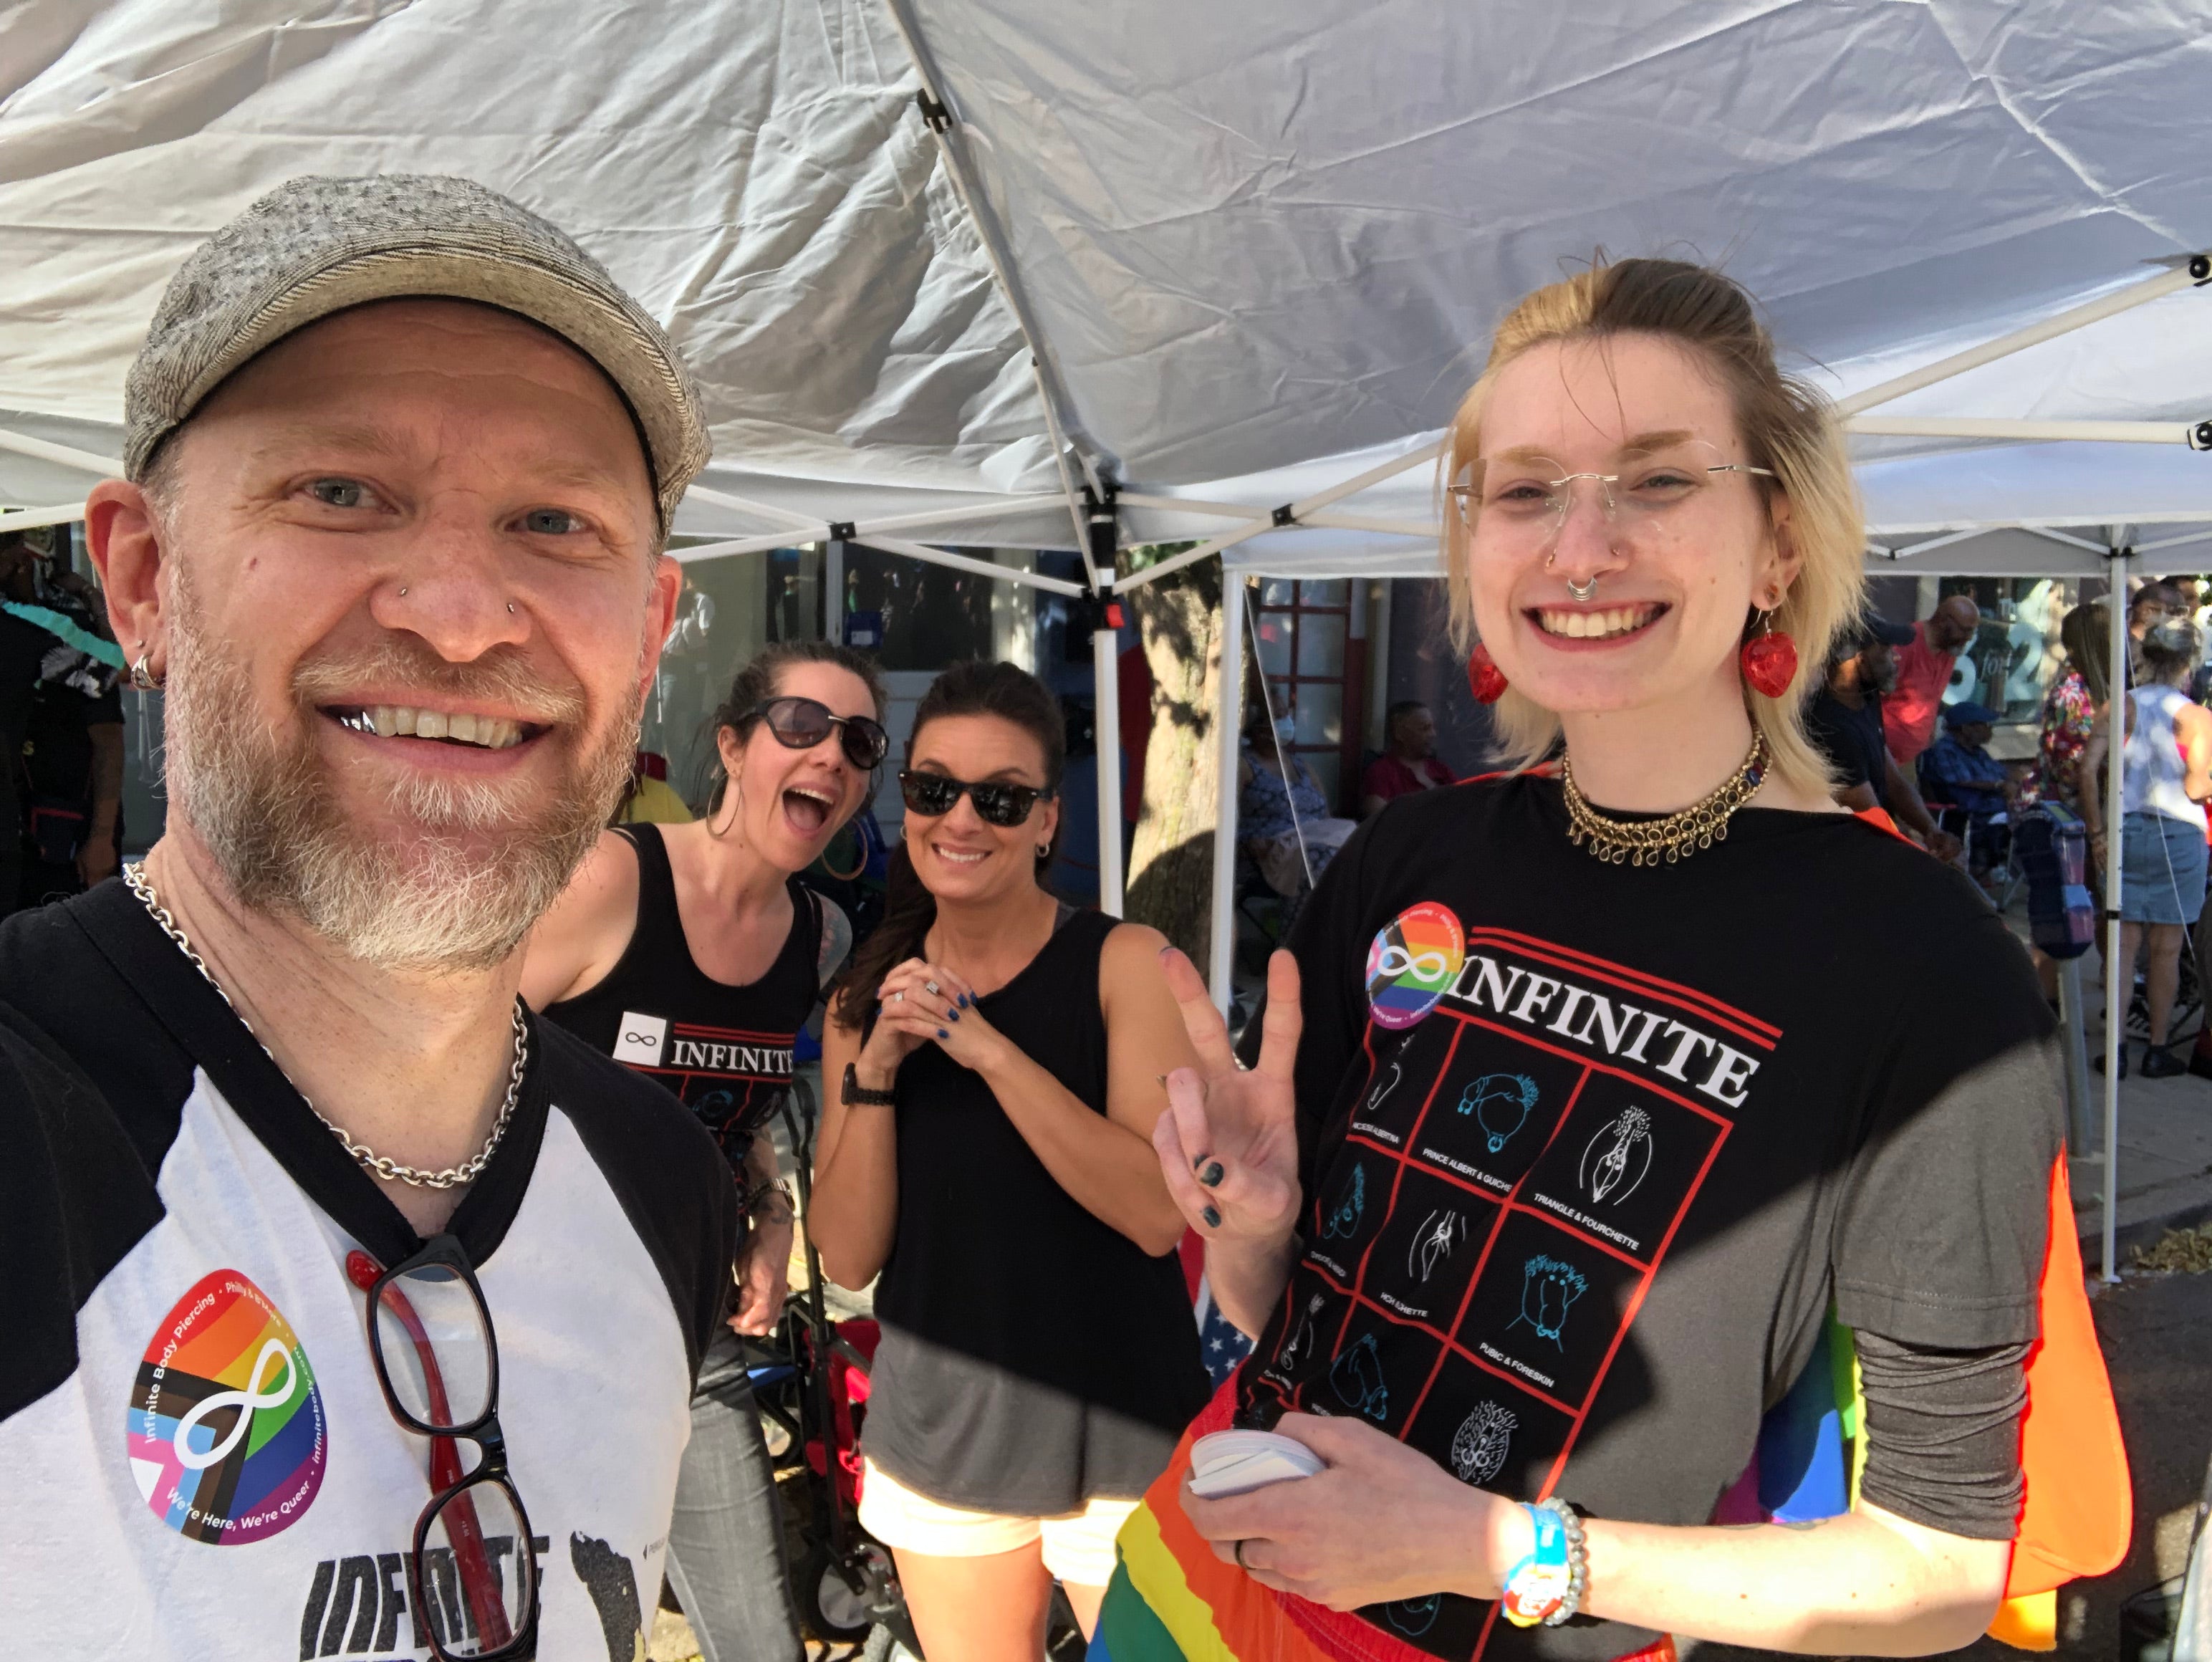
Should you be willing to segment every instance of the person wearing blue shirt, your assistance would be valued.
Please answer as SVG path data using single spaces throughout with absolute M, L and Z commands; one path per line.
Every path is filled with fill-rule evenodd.
M 1931 807 L 1962 810 L 1969 824 L 1970 866 L 1978 877 L 2004 856 L 2008 780 L 2003 765 L 1985 749 L 1997 716 L 1994 710 L 1967 700 L 1947 706 L 1943 714 L 1945 731 L 1920 758 L 1923 794 Z

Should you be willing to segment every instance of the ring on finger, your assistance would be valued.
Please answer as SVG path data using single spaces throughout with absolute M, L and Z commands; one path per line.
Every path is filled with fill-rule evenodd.
M 903 1001 L 903 990 L 899 990 L 893 993 L 890 996 L 890 1001 L 896 1002 Z
M 939 984 L 934 980 L 927 980 L 924 984 L 924 990 L 928 994 L 933 996 L 939 994 L 940 990 Z
M 1253 1568 L 1245 1561 L 1244 1551 L 1249 1541 L 1240 1537 L 1235 1543 L 1232 1555 L 1235 1562 L 1239 1568 L 1249 1573 Z

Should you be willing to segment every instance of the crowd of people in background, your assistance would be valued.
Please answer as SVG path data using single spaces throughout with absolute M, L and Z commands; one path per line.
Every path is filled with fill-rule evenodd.
M 118 687 L 125 667 L 95 588 L 55 553 L 65 530 L 0 534 L 0 914 L 78 892 L 116 872 L 122 848 L 123 718 Z

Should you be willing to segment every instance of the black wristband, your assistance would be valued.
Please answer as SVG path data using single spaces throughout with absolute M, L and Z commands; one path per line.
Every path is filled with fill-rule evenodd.
M 862 1087 L 858 1081 L 855 1064 L 849 1062 L 845 1066 L 841 1089 L 841 1101 L 847 1105 L 891 1106 L 896 1104 L 895 1090 L 872 1090 Z

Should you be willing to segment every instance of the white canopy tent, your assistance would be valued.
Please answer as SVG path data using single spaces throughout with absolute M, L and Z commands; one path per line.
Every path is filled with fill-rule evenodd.
M 2089 12 L 2061 0 L 1596 0 L 1441 8 L 1406 0 L 1090 5 L 1060 0 L 774 0 L 704 8 L 662 0 L 526 9 L 495 0 L 27 0 L 0 18 L 0 499 L 17 527 L 66 519 L 118 449 L 122 378 L 163 283 L 191 246 L 269 187 L 297 173 L 462 172 L 508 192 L 573 231 L 665 321 L 702 384 L 719 455 L 678 516 L 695 557 L 829 535 L 957 564 L 939 545 L 1085 548 L 1099 590 L 1115 545 L 1217 537 L 1267 569 L 1430 569 L 1433 445 L 1504 305 L 1589 252 L 1687 252 L 1722 260 L 1767 304 L 1777 333 L 1861 414 L 1860 456 L 1879 559 L 1923 572 L 2070 544 L 1983 528 L 2212 526 L 2212 306 L 2189 261 L 2212 248 L 2212 197 L 2202 189 L 2212 38 L 2163 0 L 2118 0 Z M 1103 898 L 1119 905 L 1117 780 L 1101 769 Z M 1099 746 L 1113 755 L 1112 652 L 1099 651 Z M 993 565 L 989 575 L 1048 588 L 1069 585 Z

